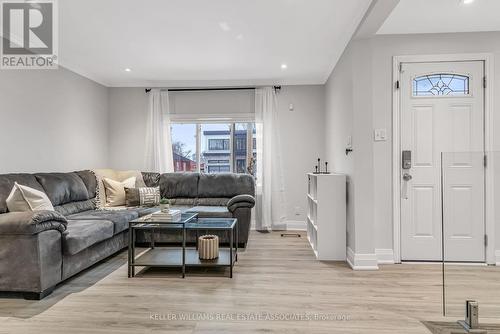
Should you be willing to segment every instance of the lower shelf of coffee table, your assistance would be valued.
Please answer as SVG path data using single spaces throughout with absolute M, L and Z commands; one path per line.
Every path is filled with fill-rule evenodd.
M 153 249 L 149 249 L 136 256 L 133 266 L 159 267 L 182 266 L 182 248 L 172 247 L 156 247 Z M 219 257 L 212 260 L 200 260 L 198 252 L 195 248 L 186 248 L 186 266 L 231 266 L 230 257 L 230 250 L 226 248 L 219 249 Z M 236 253 L 233 248 L 233 265 L 236 260 Z

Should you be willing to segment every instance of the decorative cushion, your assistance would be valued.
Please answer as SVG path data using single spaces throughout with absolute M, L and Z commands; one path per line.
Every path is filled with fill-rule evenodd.
M 15 182 L 10 194 L 6 200 L 7 207 L 10 212 L 15 212 L 38 211 L 44 210 L 55 211 L 47 195 L 43 192 L 26 186 L 20 185 L 16 182 Z
M 106 178 L 122 182 L 127 179 L 131 177 L 136 177 L 135 187 L 146 187 L 144 182 L 143 177 L 141 172 L 136 170 L 120 171 L 115 170 L 111 169 L 96 169 L 92 171 L 95 176 L 97 181 L 96 196 L 96 205 L 98 209 L 106 208 L 106 196 L 104 184 L 102 179 Z
M 131 188 L 135 187 L 136 177 L 131 177 L 121 182 L 106 178 L 103 179 L 103 183 L 105 187 L 106 201 L 106 206 L 121 206 L 125 205 L 126 197 L 125 192 L 125 188 Z
M 34 175 L 30 174 L 23 173 L 19 174 L 4 174 L 0 175 L 0 214 L 8 212 L 6 201 L 7 198 L 10 194 L 15 182 L 33 188 L 37 190 L 44 191 L 44 189 L 40 183 L 37 180 Z
M 126 198 L 126 207 L 147 206 L 154 206 L 159 205 L 160 197 L 160 192 L 159 187 L 143 187 L 139 188 L 125 188 Z

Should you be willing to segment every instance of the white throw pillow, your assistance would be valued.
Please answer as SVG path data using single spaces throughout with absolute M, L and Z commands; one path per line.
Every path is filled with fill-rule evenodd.
M 19 185 L 16 181 L 9 195 L 6 200 L 7 209 L 11 212 L 19 212 L 36 211 L 47 210 L 54 211 L 54 207 L 45 193 L 41 191 L 23 185 Z
M 126 197 L 125 188 L 134 188 L 136 181 L 136 177 L 131 177 L 121 182 L 106 178 L 103 179 L 103 183 L 105 188 L 106 196 L 106 206 L 114 207 L 117 206 L 124 206 L 126 202 Z

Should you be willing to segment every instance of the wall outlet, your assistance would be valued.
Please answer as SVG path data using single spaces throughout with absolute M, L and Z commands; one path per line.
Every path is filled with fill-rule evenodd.
M 296 206 L 294 212 L 295 210 L 295 215 L 298 216 L 302 215 L 302 208 L 298 206 Z
M 377 141 L 386 141 L 387 139 L 387 131 L 385 128 L 381 128 L 379 129 L 375 129 L 374 132 L 374 140 Z

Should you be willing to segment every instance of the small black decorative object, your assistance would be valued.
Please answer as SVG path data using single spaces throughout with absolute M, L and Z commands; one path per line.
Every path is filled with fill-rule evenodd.
M 351 148 L 346 148 L 345 153 L 347 155 L 353 151 L 353 149 Z
M 318 157 L 317 162 L 318 162 L 316 166 L 315 164 L 315 172 L 314 170 L 313 174 L 330 174 L 329 170 L 328 169 L 328 162 L 326 162 L 324 163 L 325 167 L 324 171 L 321 170 L 321 159 L 319 158 Z

